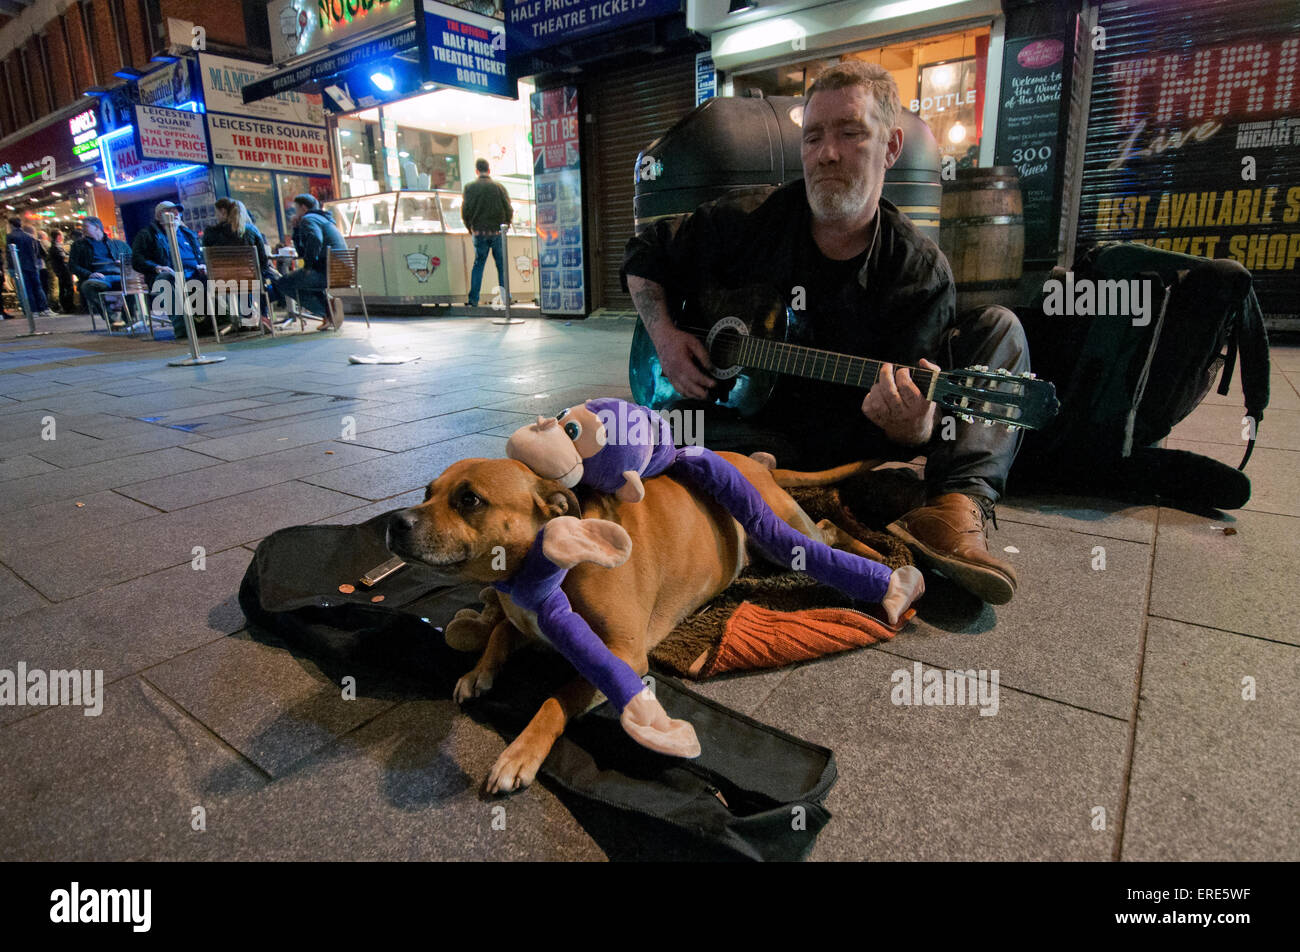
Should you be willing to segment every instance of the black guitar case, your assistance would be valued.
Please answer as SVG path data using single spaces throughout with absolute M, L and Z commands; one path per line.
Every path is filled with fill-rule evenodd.
M 655 693 L 671 716 L 691 721 L 700 739 L 703 755 L 691 761 L 659 755 L 630 741 L 607 701 L 572 721 L 540 769 L 540 779 L 550 786 L 612 858 L 795 860 L 804 857 L 831 816 L 821 802 L 837 776 L 832 752 L 739 714 L 693 692 L 667 675 L 653 674 Z M 450 697 L 456 679 L 471 668 L 477 658 L 448 648 L 441 629 L 460 608 L 478 605 L 479 584 L 448 586 L 426 567 L 410 565 L 371 588 L 362 587 L 360 576 L 391 557 L 384 544 L 387 513 L 355 526 L 297 526 L 278 531 L 261 541 L 241 585 L 239 601 L 255 635 L 270 635 L 310 658 L 329 676 L 367 672 L 373 677 L 357 681 L 423 696 Z M 523 650 L 504 669 L 490 693 L 466 704 L 466 711 L 514 738 L 549 693 L 573 676 L 573 670 L 555 651 Z M 340 593 L 340 584 L 355 585 L 355 592 Z

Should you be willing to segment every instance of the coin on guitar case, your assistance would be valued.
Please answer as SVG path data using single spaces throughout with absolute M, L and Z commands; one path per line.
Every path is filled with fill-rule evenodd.
M 344 594 L 350 594 L 355 592 L 355 587 L 350 584 L 341 584 L 338 588 L 339 591 Z

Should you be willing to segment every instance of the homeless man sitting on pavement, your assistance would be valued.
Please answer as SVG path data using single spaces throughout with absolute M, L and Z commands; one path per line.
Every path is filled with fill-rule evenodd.
M 1018 373 L 1030 369 L 1024 332 L 1013 313 L 998 306 L 957 315 L 953 274 L 938 247 L 881 195 L 885 171 L 896 162 L 903 148 L 898 87 L 885 68 L 854 61 L 825 70 L 808 91 L 802 123 L 803 179 L 785 184 L 750 212 L 725 199 L 705 204 L 680 223 L 661 220 L 628 241 L 623 277 L 660 359 L 663 373 L 683 397 L 672 408 L 703 411 L 710 449 L 773 453 L 781 467 L 809 470 L 866 459 L 909 460 L 924 453 L 927 502 L 889 525 L 889 532 L 909 546 L 919 563 L 934 568 L 990 605 L 1010 601 L 1018 581 L 1013 566 L 989 552 L 984 525 L 1001 493 L 1020 441 L 1019 431 L 957 422 L 955 439 L 944 440 L 934 410 L 899 363 L 935 370 L 981 364 Z M 803 316 L 811 331 L 810 347 L 887 361 L 866 397 L 851 387 L 782 375 L 771 401 L 748 421 L 705 398 L 718 391 L 708 354 L 701 341 L 673 322 L 683 303 L 713 288 L 738 288 L 766 284 L 792 304 L 797 287 L 805 292 Z
M 320 330 L 342 325 L 341 319 L 328 317 L 330 306 L 323 291 L 327 286 L 327 250 L 346 251 L 346 244 L 330 213 L 320 208 L 320 203 L 312 194 L 300 194 L 294 198 L 293 244 L 304 264 L 302 268 L 274 279 L 272 283 L 275 290 L 299 307 L 304 316 L 323 321 Z M 335 300 L 335 307 L 341 308 L 343 302 Z

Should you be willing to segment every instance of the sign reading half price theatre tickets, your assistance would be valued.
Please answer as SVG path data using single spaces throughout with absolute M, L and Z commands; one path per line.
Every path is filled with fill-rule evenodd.
M 512 53 L 532 51 L 572 41 L 579 38 L 609 31 L 648 19 L 676 14 L 681 10 L 681 0 L 505 0 L 507 29 Z
M 214 164 L 238 167 L 269 169 L 311 175 L 330 175 L 329 147 L 326 128 L 261 120 L 209 112 L 207 120 Z
M 208 164 L 208 144 L 204 129 L 204 117 L 196 112 L 147 106 L 135 106 L 135 129 L 140 157 L 184 164 Z
M 1300 30 L 1293 1 L 1260 0 L 1245 18 L 1236 5 L 1195 0 L 1171 9 L 1126 1 L 1102 5 L 1099 23 L 1106 29 L 1106 49 L 1096 53 L 1079 215 L 1079 246 L 1108 241 L 1138 241 L 1162 249 L 1209 258 L 1231 258 L 1248 268 L 1265 314 L 1300 315 Z

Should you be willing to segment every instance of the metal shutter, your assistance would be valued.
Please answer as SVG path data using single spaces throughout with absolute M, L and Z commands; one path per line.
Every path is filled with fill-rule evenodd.
M 587 193 L 593 196 L 591 281 L 593 286 L 593 308 L 632 309 L 631 298 L 620 288 L 619 271 L 626 243 L 634 232 L 633 196 L 634 190 L 633 170 L 637 154 L 695 106 L 695 54 L 670 54 L 646 64 L 610 71 L 586 85 L 583 110 L 593 121 L 585 131 L 594 159 L 586 184 Z

